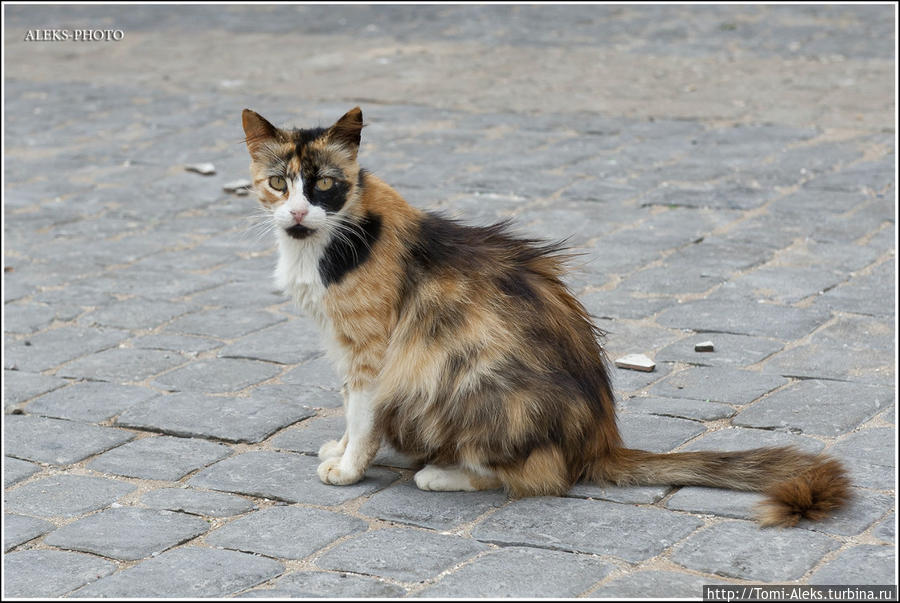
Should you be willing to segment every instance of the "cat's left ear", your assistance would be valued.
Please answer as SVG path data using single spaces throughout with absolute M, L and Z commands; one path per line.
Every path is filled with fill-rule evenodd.
M 244 138 L 251 156 L 255 157 L 259 148 L 263 143 L 277 137 L 277 129 L 263 117 L 250 109 L 244 109 L 242 113 L 242 123 L 246 138 Z
M 357 106 L 349 111 L 336 122 L 329 130 L 329 139 L 338 143 L 351 151 L 353 159 L 356 159 L 357 154 L 361 139 L 361 130 L 363 126 L 362 115 L 361 109 Z

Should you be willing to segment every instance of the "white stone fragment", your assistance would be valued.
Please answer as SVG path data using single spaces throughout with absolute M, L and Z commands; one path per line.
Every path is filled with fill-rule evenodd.
M 198 163 L 194 164 L 188 164 L 184 166 L 187 171 L 195 172 L 204 175 L 212 175 L 216 172 L 214 164 L 210 163 Z
M 706 341 L 695 344 L 694 349 L 695 352 L 714 352 L 714 345 L 712 341 Z
M 655 368 L 655 363 L 649 358 L 642 354 L 629 354 L 627 355 L 615 360 L 615 365 L 620 368 L 635 370 L 646 372 L 652 372 Z
M 252 185 L 252 181 L 245 179 L 239 179 L 224 184 L 222 189 L 226 192 L 238 194 L 247 194 L 247 193 Z

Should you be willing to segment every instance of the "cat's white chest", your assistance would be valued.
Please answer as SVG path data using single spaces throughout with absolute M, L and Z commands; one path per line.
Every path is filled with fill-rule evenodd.
M 319 273 L 318 267 L 322 252 L 322 248 L 316 245 L 300 245 L 287 238 L 279 238 L 279 254 L 275 272 L 276 285 L 286 293 L 292 296 L 303 311 L 319 321 L 323 319 L 322 299 L 325 293 L 325 287 Z

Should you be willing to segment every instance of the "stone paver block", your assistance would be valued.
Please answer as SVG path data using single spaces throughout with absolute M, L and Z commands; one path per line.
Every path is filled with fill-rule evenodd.
M 186 488 L 163 488 L 148 492 L 142 496 L 141 503 L 150 508 L 161 510 L 177 511 L 191 514 L 212 517 L 229 517 L 241 514 L 256 509 L 256 505 L 244 498 L 234 495 L 217 492 L 209 492 Z
M 122 598 L 177 597 L 192 598 L 201 597 L 221 597 L 241 591 L 273 578 L 283 572 L 283 565 L 274 560 L 238 552 L 188 546 L 169 551 L 79 590 L 75 595 L 82 597 Z
M 55 367 L 65 362 L 112 347 L 127 337 L 127 333 L 118 330 L 64 326 L 57 329 L 48 330 L 23 339 L 5 341 L 4 368 L 16 367 L 20 371 L 38 372 Z
M 508 547 L 482 555 L 470 563 L 444 577 L 418 594 L 423 597 L 472 598 L 493 598 L 576 597 L 607 576 L 616 567 L 612 564 L 590 556 L 542 549 Z
M 51 377 L 35 373 L 29 373 L 20 371 L 4 370 L 3 379 L 3 392 L 4 406 L 9 407 L 39 395 L 56 389 L 66 385 L 68 381 L 55 377 Z
M 754 523 L 732 520 L 708 528 L 690 537 L 687 541 L 676 548 L 672 556 L 672 561 L 690 569 L 739 579 L 781 583 L 798 579 L 825 555 L 839 546 L 838 542 L 822 534 L 805 530 L 761 529 Z
M 191 302 L 204 306 L 216 306 L 229 309 L 239 307 L 243 308 L 250 307 L 257 309 L 271 306 L 285 302 L 290 299 L 274 289 L 274 284 L 270 280 L 261 286 L 246 282 L 236 282 L 209 289 L 191 296 Z M 274 258 L 272 263 L 274 267 Z
M 830 318 L 830 312 L 819 309 L 803 309 L 772 304 L 759 304 L 755 300 L 739 303 L 734 301 L 709 299 L 686 302 L 677 306 L 664 310 L 657 317 L 657 322 L 661 325 L 674 328 L 689 329 L 704 333 L 725 333 L 769 337 L 780 339 L 795 339 L 807 335 Z
M 339 391 L 342 386 L 342 382 L 338 377 L 332 363 L 324 356 L 320 356 L 310 360 L 281 376 L 281 381 L 288 384 L 307 386 L 316 386 L 335 391 Z
M 84 424 L 70 421 L 30 416 L 19 416 L 14 415 L 5 417 L 4 441 L 6 454 L 24 459 L 60 465 L 70 464 L 112 448 L 133 439 L 134 435 L 123 430 Z
M 343 416 L 332 416 L 330 417 L 317 417 L 304 421 L 285 430 L 273 437 L 271 443 L 275 448 L 307 454 L 316 455 L 321 445 L 327 441 L 340 439 L 345 430 L 346 422 Z
M 85 554 L 51 550 L 24 550 L 4 555 L 5 597 L 26 597 L 30 598 L 59 597 L 75 589 L 112 573 L 117 569 L 115 563 Z
M 832 310 L 879 316 L 889 316 L 893 314 L 895 307 L 890 296 L 883 294 L 896 283 L 895 261 L 890 260 L 881 264 L 866 275 L 855 276 L 848 281 L 824 293 L 815 303 Z
M 702 586 L 711 584 L 726 585 L 727 581 L 670 571 L 649 570 L 631 573 L 623 577 L 612 580 L 591 593 L 588 598 L 626 599 L 631 598 L 679 598 L 694 599 L 702 597 Z
M 809 577 L 809 583 L 825 585 L 831 584 L 880 585 L 887 585 L 896 584 L 897 579 L 896 562 L 896 555 L 894 547 L 882 545 L 860 545 L 842 552 L 833 560 L 827 563 Z
M 408 582 L 419 581 L 435 577 L 443 571 L 489 548 L 485 544 L 465 538 L 412 529 L 388 528 L 368 532 L 341 543 L 317 559 L 315 563 L 319 568 L 350 571 Z
M 867 490 L 855 489 L 852 498 L 846 507 L 832 514 L 828 519 L 821 521 L 814 521 L 803 520 L 797 524 L 797 527 L 830 534 L 835 534 L 843 536 L 854 536 L 866 530 L 878 519 L 883 516 L 894 505 L 894 497 L 876 493 Z
M 152 329 L 189 311 L 192 306 L 182 303 L 175 303 L 159 300 L 149 300 L 138 297 L 114 303 L 90 313 L 79 319 L 79 322 L 88 326 L 97 325 L 133 330 L 141 330 Z
M 122 560 L 137 560 L 158 553 L 195 537 L 207 531 L 209 526 L 203 519 L 175 512 L 129 507 L 123 507 L 104 510 L 58 529 L 43 539 L 46 544 L 62 548 L 92 553 Z
M 745 404 L 779 387 L 788 383 L 788 379 L 774 375 L 764 375 L 753 371 L 716 367 L 694 367 L 672 375 L 651 389 L 651 394 L 668 397 L 715 401 L 731 404 Z
M 59 376 L 116 382 L 138 382 L 177 366 L 185 363 L 187 359 L 177 352 L 161 350 L 120 348 L 114 348 L 78 359 L 68 364 L 57 372 Z
M 40 467 L 32 463 L 9 457 L 4 457 L 3 473 L 4 487 L 8 487 L 32 475 L 40 470 Z
M 43 517 L 75 517 L 108 506 L 122 496 L 136 489 L 134 485 L 113 480 L 86 476 L 61 474 L 31 482 L 5 494 L 6 510 Z
M 812 434 L 834 436 L 848 432 L 889 405 L 893 404 L 894 392 L 892 388 L 833 381 L 803 380 L 777 392 L 744 410 L 733 419 L 733 425 L 761 428 L 789 428 Z
M 754 519 L 754 506 L 765 499 L 761 493 L 737 491 L 703 487 L 683 487 L 665 502 L 666 508 L 700 514 L 708 514 L 739 519 Z
M 141 387 L 119 385 L 111 383 L 87 381 L 73 384 L 69 387 L 55 390 L 36 399 L 27 405 L 27 413 L 51 417 L 96 423 L 107 420 L 136 404 L 157 395 L 153 390 Z
M 783 343 L 770 339 L 724 333 L 702 333 L 686 337 L 664 348 L 656 353 L 655 359 L 659 362 L 672 361 L 707 366 L 742 368 L 758 362 L 779 351 L 784 347 Z M 712 339 L 715 347 L 714 352 L 695 352 L 694 344 Z
M 889 490 L 894 488 L 896 476 L 894 453 L 896 445 L 896 430 L 892 428 L 870 428 L 854 433 L 832 446 L 827 452 L 843 461 L 854 484 L 862 487 Z
M 616 367 L 611 369 L 611 377 L 614 390 L 621 393 L 642 391 L 652 384 L 661 380 L 671 373 L 673 367 L 670 363 L 656 364 L 655 369 L 651 372 L 621 369 Z
M 597 318 L 620 319 L 642 319 L 653 315 L 665 308 L 675 304 L 673 299 L 639 297 L 633 296 L 623 291 L 616 290 L 612 291 L 593 291 L 580 296 L 579 299 L 588 311 L 590 315 Z
M 205 541 L 213 546 L 266 555 L 272 557 L 292 559 L 302 559 L 340 538 L 352 533 L 365 531 L 368 527 L 365 521 L 337 513 L 316 509 L 294 506 L 277 506 L 252 513 L 242 518 L 233 521 L 206 536 Z
M 219 341 L 202 337 L 183 335 L 158 334 L 154 335 L 147 335 L 133 339 L 130 343 L 134 348 L 147 349 L 170 350 L 189 354 L 193 354 L 218 348 L 224 345 Z
M 200 393 L 178 393 L 157 397 L 132 407 L 119 416 L 117 423 L 123 426 L 160 431 L 167 434 L 185 437 L 211 437 L 234 442 L 258 442 L 280 429 L 313 414 L 310 410 L 304 409 L 297 403 L 275 403 L 257 400 L 253 398 L 206 396 Z
M 702 424 L 695 421 L 669 417 L 644 414 L 619 414 L 618 419 L 618 424 L 625 446 L 655 452 L 667 452 L 689 440 L 705 432 L 706 428 Z
M 836 272 L 813 267 L 779 266 L 768 265 L 747 273 L 732 280 L 718 292 L 716 298 L 733 296 L 737 298 L 760 300 L 787 305 L 794 304 L 811 296 L 818 295 L 845 280 L 846 276 Z
M 195 391 L 207 393 L 219 393 L 236 392 L 276 376 L 282 371 L 279 366 L 267 362 L 222 358 L 195 361 L 158 377 L 153 382 L 154 386 L 171 391 Z
M 895 528 L 896 530 L 895 522 L 896 520 L 895 513 L 892 513 L 877 526 L 873 532 L 873 536 L 883 541 L 892 543 L 895 542 Z
M 316 458 L 290 453 L 280 453 L 264 451 L 254 451 L 231 457 L 201 471 L 188 480 L 189 485 L 197 487 L 275 499 L 291 502 L 299 502 L 327 506 L 337 505 L 347 501 L 379 490 L 390 484 L 398 476 L 395 472 L 381 468 L 369 468 L 363 480 L 353 485 L 343 486 L 326 485 L 319 480 L 316 470 L 320 461 Z
M 780 432 L 754 429 L 734 428 L 726 428 L 711 433 L 707 433 L 686 445 L 682 450 L 687 451 L 703 450 L 730 451 L 748 450 L 754 448 L 774 446 L 795 446 L 802 450 L 813 453 L 819 453 L 825 445 L 821 442 L 809 437 Z
M 579 482 L 565 495 L 568 497 L 597 499 L 630 504 L 651 504 L 661 499 L 671 488 L 670 486 L 636 486 L 630 487 L 610 486 Z
M 307 571 L 297 571 L 274 580 L 272 588 L 261 588 L 248 591 L 238 596 L 257 598 L 375 598 L 398 598 L 406 595 L 406 590 L 402 588 L 377 579 L 349 574 Z
M 500 491 L 458 492 L 440 492 L 422 491 L 412 482 L 403 482 L 373 495 L 358 511 L 364 515 L 380 519 L 439 530 L 450 530 L 460 525 L 474 520 L 487 511 L 500 506 L 506 502 L 507 497 Z
M 308 386 L 279 384 L 256 386 L 249 394 L 253 399 L 266 402 L 271 402 L 276 404 L 291 403 L 299 404 L 303 409 L 334 408 L 342 406 L 343 400 L 339 392 L 328 390 L 315 386 Z
M 104 453 L 88 463 L 87 468 L 100 472 L 146 479 L 176 481 L 195 470 L 215 462 L 231 454 L 231 450 L 227 446 L 203 440 L 186 439 L 167 436 L 158 436 L 139 439 Z
M 641 397 L 636 396 L 619 401 L 620 409 L 632 413 L 640 413 L 688 419 L 698 421 L 706 421 L 725 418 L 732 416 L 737 412 L 732 406 L 725 404 L 703 400 L 681 398 Z
M 654 556 L 687 536 L 703 523 L 698 519 L 657 509 L 639 508 L 617 503 L 568 498 L 539 497 L 519 500 L 510 504 L 491 515 L 475 528 L 472 535 L 478 540 L 505 545 L 520 545 L 614 556 L 634 563 Z
M 280 316 L 265 310 L 255 310 L 244 308 L 226 309 L 207 310 L 188 315 L 174 321 L 167 326 L 166 330 L 173 333 L 199 335 L 227 339 L 233 339 L 287 320 L 284 316 Z
M 311 320 L 296 319 L 285 323 L 279 324 L 248 335 L 225 347 L 218 351 L 218 356 L 224 358 L 241 358 L 287 364 L 296 364 L 304 362 L 322 354 L 321 335 L 317 326 Z
M 55 529 L 55 525 L 49 522 L 36 518 L 13 514 L 5 513 L 3 521 L 3 538 L 4 552 Z

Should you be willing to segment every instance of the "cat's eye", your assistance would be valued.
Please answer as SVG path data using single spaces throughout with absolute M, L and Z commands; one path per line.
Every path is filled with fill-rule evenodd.
M 321 191 L 326 191 L 332 188 L 334 181 L 332 177 L 325 176 L 317 180 L 315 184 L 316 188 Z
M 281 176 L 271 176 L 268 181 L 269 186 L 278 191 L 283 192 L 287 189 L 285 179 Z

